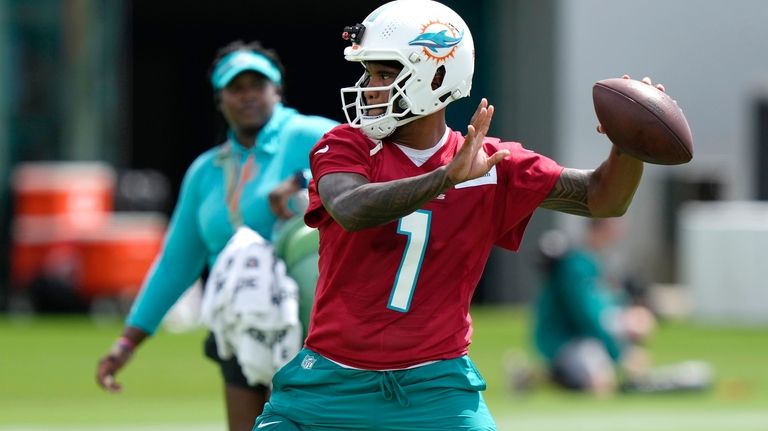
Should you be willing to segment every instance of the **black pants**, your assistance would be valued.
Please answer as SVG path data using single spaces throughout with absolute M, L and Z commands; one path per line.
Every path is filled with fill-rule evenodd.
M 260 392 L 268 388 L 263 384 L 250 385 L 243 373 L 236 356 L 227 359 L 223 359 L 219 357 L 215 338 L 212 332 L 209 332 L 204 344 L 204 352 L 207 357 L 218 363 L 225 382 L 229 385 L 233 385 L 242 388 Z

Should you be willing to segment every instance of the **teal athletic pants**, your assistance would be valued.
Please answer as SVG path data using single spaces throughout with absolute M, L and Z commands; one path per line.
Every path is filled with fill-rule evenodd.
M 409 369 L 393 371 L 370 371 L 345 368 L 308 349 L 303 349 L 295 358 L 276 373 L 273 379 L 273 391 L 262 415 L 257 418 L 253 431 L 319 430 L 400 431 L 427 430 L 441 431 L 450 430 L 495 431 L 496 427 L 481 394 L 487 384 L 470 359 L 466 356 Z

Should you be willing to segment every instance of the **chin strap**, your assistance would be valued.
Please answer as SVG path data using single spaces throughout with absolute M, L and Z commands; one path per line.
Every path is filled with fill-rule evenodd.
M 395 130 L 397 126 L 397 119 L 390 117 L 379 119 L 371 121 L 368 125 L 365 119 L 361 120 L 362 131 L 369 137 L 375 140 L 379 140 L 391 135 Z

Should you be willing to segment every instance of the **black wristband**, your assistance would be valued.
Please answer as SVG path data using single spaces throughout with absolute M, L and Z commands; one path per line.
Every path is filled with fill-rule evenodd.
M 300 170 L 294 174 L 294 180 L 297 185 L 301 188 L 304 189 L 308 187 L 308 180 L 304 173 L 304 171 Z

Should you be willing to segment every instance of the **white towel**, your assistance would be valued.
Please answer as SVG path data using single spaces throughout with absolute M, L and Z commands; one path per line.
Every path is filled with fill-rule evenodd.
M 201 320 L 215 335 L 219 355 L 223 360 L 236 356 L 249 383 L 269 385 L 274 372 L 290 360 L 300 350 L 302 342 L 301 325 L 298 316 L 298 286 L 287 274 L 284 262 L 275 256 L 272 246 L 256 232 L 247 227 L 241 227 L 234 234 L 216 260 L 207 280 L 201 308 Z

